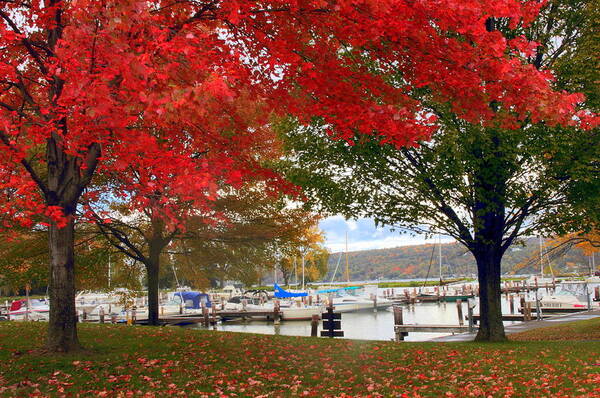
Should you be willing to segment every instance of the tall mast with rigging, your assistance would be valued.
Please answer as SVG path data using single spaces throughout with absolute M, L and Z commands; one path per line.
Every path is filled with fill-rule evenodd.
M 440 286 L 441 286 L 443 281 L 442 276 L 442 257 L 441 238 L 441 234 L 438 234 L 438 244 L 439 264 L 439 274 Z
M 346 275 L 347 283 L 351 282 L 350 281 L 349 272 L 348 253 L 348 233 L 346 230 L 346 233 L 345 238 L 346 236 L 345 243 L 346 248 L 345 252 L 346 262 L 346 267 L 345 272 L 346 270 Z

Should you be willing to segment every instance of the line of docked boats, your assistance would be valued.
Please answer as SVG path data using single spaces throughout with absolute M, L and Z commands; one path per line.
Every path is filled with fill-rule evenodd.
M 321 315 L 330 303 L 334 306 L 336 312 L 349 312 L 384 309 L 392 306 L 394 302 L 385 298 L 377 296 L 377 285 L 372 286 L 326 289 L 309 292 L 288 292 L 277 286 L 274 292 L 250 290 L 243 293 L 227 287 L 224 292 L 204 293 L 182 289 L 178 291 L 162 294 L 159 306 L 159 316 L 182 316 L 201 315 L 208 310 L 224 321 L 230 321 L 238 319 L 273 319 L 276 311 L 283 321 L 309 320 L 315 315 Z M 141 321 L 147 319 L 147 297 L 124 289 L 120 289 L 110 292 L 80 292 L 76 297 L 76 310 L 81 321 L 92 321 L 102 319 L 115 322 L 126 322 L 130 319 Z M 4 319 L 41 321 L 49 319 L 49 299 L 23 299 L 13 301 L 3 314 Z
M 160 294 L 159 316 L 201 316 L 208 311 L 223 321 L 234 321 L 239 319 L 262 320 L 273 320 L 276 312 L 283 321 L 309 320 L 315 315 L 321 315 L 331 303 L 336 313 L 385 310 L 395 304 L 412 304 L 422 302 L 450 302 L 460 300 L 464 301 L 477 295 L 477 284 L 459 284 L 452 286 L 435 287 L 429 290 L 408 288 L 402 289 L 378 289 L 376 285 L 325 288 L 306 291 L 286 291 L 276 285 L 274 291 L 261 291 L 253 290 L 242 292 L 232 287 L 227 287 L 221 292 L 202 293 L 184 289 Z M 93 321 L 101 318 L 116 322 L 126 322 L 130 319 L 142 321 L 147 319 L 147 297 L 124 289 L 119 289 L 111 292 L 80 292 L 76 297 L 76 308 L 81 321 Z M 538 305 L 542 311 L 553 312 L 585 310 L 591 308 L 600 310 L 600 277 L 592 277 L 585 280 L 557 283 L 553 281 L 553 289 L 537 289 L 537 301 L 530 302 L 533 309 Z M 3 319 L 43 321 L 48 319 L 49 311 L 48 299 L 18 299 L 9 304 L 0 315 Z M 506 285 L 507 294 L 512 286 Z

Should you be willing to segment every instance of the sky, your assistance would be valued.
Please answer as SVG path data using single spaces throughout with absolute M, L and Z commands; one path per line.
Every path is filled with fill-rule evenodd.
M 345 235 L 348 231 L 348 251 L 354 251 L 387 248 L 437 242 L 437 237 L 427 240 L 421 235 L 417 235 L 399 231 L 392 231 L 388 228 L 377 228 L 373 220 L 367 218 L 363 218 L 356 220 L 346 220 L 341 216 L 333 216 L 322 220 L 319 225 L 326 237 L 325 246 L 332 252 L 339 252 L 345 250 Z M 442 243 L 453 242 L 452 238 L 442 236 Z

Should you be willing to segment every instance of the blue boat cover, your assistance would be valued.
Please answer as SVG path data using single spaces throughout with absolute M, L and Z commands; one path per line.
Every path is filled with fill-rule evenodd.
M 304 297 L 308 295 L 306 292 L 301 293 L 297 293 L 289 292 L 283 289 L 276 283 L 274 283 L 274 287 L 275 295 L 276 298 L 283 298 L 300 297 Z
M 201 302 L 205 303 L 207 308 L 211 308 L 211 302 L 208 294 L 204 293 L 197 292 L 191 291 L 184 292 L 177 292 L 173 295 L 176 297 L 180 297 L 185 305 L 185 308 L 197 309 L 201 309 Z

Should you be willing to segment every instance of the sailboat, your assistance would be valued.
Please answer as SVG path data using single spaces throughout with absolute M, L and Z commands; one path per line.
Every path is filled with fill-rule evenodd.
M 464 294 L 460 294 L 455 291 L 454 290 L 453 294 L 447 295 L 445 294 L 440 296 L 440 301 L 445 302 L 455 302 L 459 300 L 464 301 L 474 297 L 474 293 Z M 439 266 L 440 290 L 443 284 L 442 271 L 442 249 L 441 236 L 442 235 L 438 234 L 439 259 Z
M 336 289 L 328 289 L 319 292 L 333 293 L 337 296 L 331 298 L 335 313 L 352 312 L 364 310 L 384 309 L 393 305 L 393 301 L 383 298 L 377 297 L 377 285 L 362 286 L 354 286 Z M 346 231 L 346 248 L 345 255 L 346 265 L 345 269 L 346 277 L 346 282 L 350 284 L 348 252 L 348 235 Z M 357 294 L 360 292 L 364 294 L 361 295 Z

